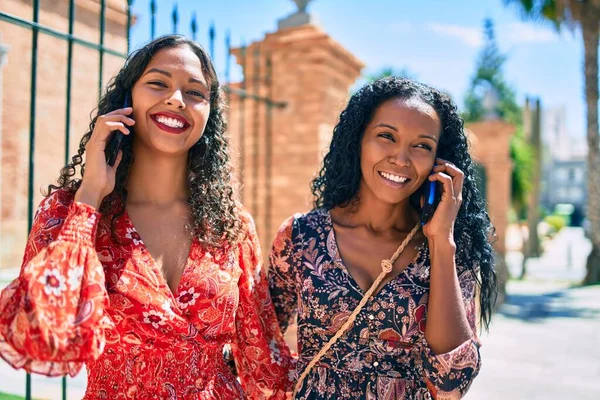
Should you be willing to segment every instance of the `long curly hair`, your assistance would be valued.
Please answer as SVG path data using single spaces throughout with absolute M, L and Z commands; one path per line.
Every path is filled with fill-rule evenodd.
M 335 127 L 329 150 L 318 175 L 311 184 L 315 208 L 326 208 L 343 207 L 360 202 L 357 196 L 362 175 L 360 165 L 361 143 L 364 132 L 378 106 L 387 100 L 394 98 L 410 99 L 415 98 L 427 103 L 435 109 L 441 121 L 442 131 L 436 156 L 451 162 L 464 172 L 463 201 L 456 219 L 454 235 L 457 248 L 457 261 L 469 268 L 480 268 L 480 273 L 477 280 L 480 291 L 481 323 L 488 328 L 497 295 L 497 279 L 494 265 L 491 241 L 495 236 L 495 232 L 491 224 L 484 201 L 477 187 L 473 163 L 469 153 L 467 139 L 464 132 L 464 124 L 451 97 L 429 86 L 407 79 L 395 77 L 385 77 L 367 84 L 352 96 L 346 108 L 341 112 L 338 123 Z M 420 210 L 419 198 L 421 194 L 421 189 L 411 196 L 410 202 L 416 209 Z
M 210 84 L 210 113 L 203 136 L 188 152 L 188 169 L 189 201 L 191 216 L 191 223 L 194 234 L 203 244 L 217 247 L 235 243 L 239 240 L 241 225 L 238 215 L 237 203 L 234 197 L 228 142 L 225 135 L 226 125 L 224 114 L 224 102 L 218 78 L 208 54 L 197 42 L 180 35 L 166 35 L 156 39 L 130 54 L 123 67 L 110 82 L 95 111 L 88 129 L 81 139 L 77 153 L 68 165 L 61 169 L 57 184 L 48 186 L 47 195 L 59 189 L 75 192 L 81 184 L 81 179 L 75 177 L 79 168 L 82 179 L 85 172 L 84 156 L 86 145 L 90 139 L 98 117 L 123 106 L 126 94 L 130 93 L 135 83 L 141 76 L 154 55 L 162 49 L 187 46 L 193 50 L 201 61 L 204 75 Z M 122 148 L 123 158 L 117 170 L 115 188 L 102 202 L 100 212 L 113 214 L 113 220 L 124 212 L 128 193 L 126 188 L 130 170 L 134 160 L 132 149 L 132 141 L 127 136 Z

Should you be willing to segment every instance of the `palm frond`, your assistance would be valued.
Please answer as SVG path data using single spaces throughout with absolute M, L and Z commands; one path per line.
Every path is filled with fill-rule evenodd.
M 540 23 L 549 25 L 558 30 L 565 21 L 562 4 L 558 4 L 563 0 L 503 0 L 503 2 L 507 7 L 515 9 L 522 19 L 525 20 L 535 21 Z

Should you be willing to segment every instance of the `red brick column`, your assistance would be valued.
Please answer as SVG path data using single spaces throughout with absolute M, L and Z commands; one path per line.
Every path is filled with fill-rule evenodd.
M 240 154 L 235 161 L 243 182 L 243 202 L 254 215 L 263 248 L 267 251 L 270 247 L 273 236 L 283 220 L 294 213 L 309 210 L 313 201 L 308 185 L 317 172 L 338 117 L 348 98 L 350 86 L 354 83 L 364 65 L 354 56 L 319 28 L 313 25 L 307 24 L 298 27 L 286 28 L 266 36 L 262 41 L 254 42 L 248 46 L 244 62 L 239 48 L 232 51 L 244 71 L 246 90 L 254 91 L 254 78 L 257 71 L 260 78 L 259 95 L 267 97 L 272 96 L 273 100 L 286 103 L 285 109 L 273 109 L 271 136 L 266 125 L 266 108 L 262 102 L 257 108 L 256 101 L 247 99 L 242 103 L 237 96 L 232 96 L 230 111 L 230 133 L 234 146 Z M 266 82 L 267 58 L 271 58 L 271 71 L 272 89 L 270 94 Z M 255 63 L 253 55 L 258 48 L 260 53 L 259 64 Z M 240 125 L 242 117 L 244 121 L 244 137 L 240 138 L 241 132 Z M 269 163 L 269 146 L 271 154 Z
M 472 147 L 471 154 L 476 161 L 485 167 L 487 182 L 487 194 L 488 210 L 498 238 L 494 246 L 499 255 L 505 257 L 505 240 L 508 223 L 508 215 L 511 203 L 511 182 L 512 162 L 510 156 L 510 140 L 515 130 L 515 126 L 500 120 L 489 120 L 480 122 L 468 124 L 465 128 L 469 131 L 469 138 Z

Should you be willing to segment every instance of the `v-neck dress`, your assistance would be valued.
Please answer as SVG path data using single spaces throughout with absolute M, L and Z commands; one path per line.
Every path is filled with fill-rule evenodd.
M 232 248 L 208 251 L 194 240 L 176 293 L 171 291 L 126 213 L 113 219 L 113 215 L 100 215 L 94 208 L 73 201 L 73 194 L 60 190 L 45 198 L 38 209 L 26 248 L 20 275 L 0 294 L 0 355 L 14 367 L 51 376 L 75 375 L 85 362 L 88 370 L 88 382 L 85 399 L 243 399 L 284 398 L 291 387 L 293 361 L 281 334 L 268 290 L 268 283 L 263 271 L 259 244 L 252 219 L 244 210 L 241 214 L 246 238 Z M 223 360 L 223 347 L 231 343 L 241 385 Z
M 475 290 L 476 285 L 474 269 L 459 265 L 458 274 L 467 316 L 474 333 L 474 337 L 446 354 L 436 354 L 430 349 L 424 336 L 427 317 L 430 269 L 428 245 L 424 244 L 419 247 L 417 256 L 401 273 L 388 282 L 366 304 L 347 333 L 343 335 L 310 372 L 297 394 L 297 399 L 439 399 L 459 399 L 464 395 L 480 368 L 479 343 L 476 334 Z M 346 269 L 339 253 L 330 213 L 322 208 L 303 214 L 294 215 L 284 222 L 275 238 L 270 255 L 269 281 L 271 294 L 282 330 L 286 329 L 292 320 L 297 316 L 299 360 L 297 366 L 297 375 L 301 374 L 312 359 L 339 329 L 359 303 L 364 293 Z

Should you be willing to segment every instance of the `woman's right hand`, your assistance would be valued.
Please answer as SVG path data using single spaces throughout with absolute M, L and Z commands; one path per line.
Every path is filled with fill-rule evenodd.
M 130 131 L 127 126 L 131 126 L 135 124 L 134 120 L 128 117 L 133 111 L 131 107 L 127 107 L 113 111 L 98 117 L 94 126 L 90 139 L 86 145 L 85 168 L 85 174 L 75 196 L 75 201 L 87 204 L 98 209 L 103 199 L 114 190 L 116 172 L 122 158 L 122 152 L 120 149 L 114 165 L 112 167 L 106 162 L 105 150 L 112 135 L 112 132 L 118 130 L 124 134 L 129 136 Z

